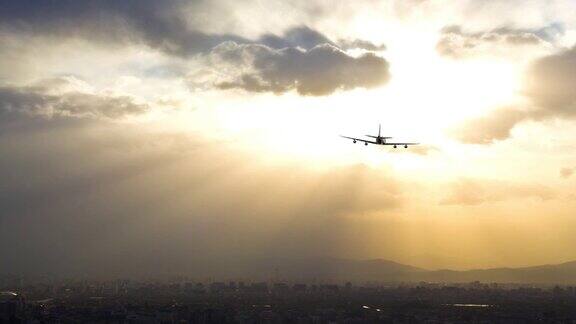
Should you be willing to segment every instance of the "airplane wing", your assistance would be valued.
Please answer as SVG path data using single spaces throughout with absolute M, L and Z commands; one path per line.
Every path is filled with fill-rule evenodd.
M 355 141 L 360 141 L 365 143 L 376 144 L 377 144 L 376 142 L 363 139 L 356 138 L 344 136 L 341 135 L 341 137 L 354 140 Z
M 421 143 L 395 143 L 385 142 L 387 143 L 382 143 L 382 145 L 395 145 L 399 146 L 412 145 L 418 145 Z

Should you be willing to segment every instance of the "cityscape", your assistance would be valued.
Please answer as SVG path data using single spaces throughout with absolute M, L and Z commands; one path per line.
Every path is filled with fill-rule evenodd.
M 576 286 L 512 284 L 472 282 L 464 283 L 366 283 L 362 284 L 317 282 L 235 281 L 196 280 L 182 276 L 163 280 L 64 280 L 28 281 L 14 277 L 3 277 L 0 283 L 0 323 L 367 323 L 576 323 Z

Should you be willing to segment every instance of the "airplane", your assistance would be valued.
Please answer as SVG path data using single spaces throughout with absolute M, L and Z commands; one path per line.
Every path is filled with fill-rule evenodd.
M 358 141 L 365 142 L 363 143 L 367 146 L 370 142 L 370 144 L 383 145 L 390 145 L 394 147 L 392 148 L 397 148 L 397 146 L 404 146 L 404 148 L 408 148 L 409 145 L 417 145 L 420 143 L 390 143 L 385 140 L 393 138 L 391 137 L 384 137 L 380 135 L 381 131 L 381 125 L 379 125 L 378 135 L 377 136 L 369 135 L 364 135 L 375 139 L 375 141 L 373 141 L 362 139 L 356 138 L 340 135 L 341 137 L 354 140 L 353 141 L 354 144 Z

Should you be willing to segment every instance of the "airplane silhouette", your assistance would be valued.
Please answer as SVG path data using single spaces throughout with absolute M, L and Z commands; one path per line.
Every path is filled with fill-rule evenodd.
M 374 141 L 356 138 L 340 135 L 341 137 L 354 140 L 353 141 L 354 144 L 358 141 L 365 142 L 363 143 L 367 146 L 368 144 L 385 145 L 389 145 L 394 147 L 392 148 L 397 148 L 397 146 L 404 146 L 404 148 L 408 148 L 408 146 L 413 145 L 417 145 L 420 143 L 400 143 L 398 142 L 394 143 L 388 142 L 385 140 L 393 138 L 391 137 L 385 137 L 380 135 L 381 133 L 381 125 L 379 125 L 378 134 L 377 136 L 369 135 L 364 135 L 375 139 Z

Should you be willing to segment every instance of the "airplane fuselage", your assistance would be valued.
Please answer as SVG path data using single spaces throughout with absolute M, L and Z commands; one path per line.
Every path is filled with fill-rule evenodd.
M 418 143 L 413 143 L 391 142 L 393 143 L 387 142 L 387 139 L 393 138 L 391 137 L 383 136 L 379 135 L 381 134 L 381 128 L 380 124 L 378 130 L 378 134 L 377 136 L 373 135 L 366 135 L 364 136 L 369 137 L 373 139 L 374 140 L 363 139 L 354 137 L 342 136 L 341 134 L 342 137 L 350 139 L 355 143 L 358 141 L 363 142 L 366 146 L 370 144 L 383 145 L 389 145 L 393 147 L 393 148 L 397 148 L 398 146 L 402 146 L 407 149 L 409 145 L 418 145 Z

